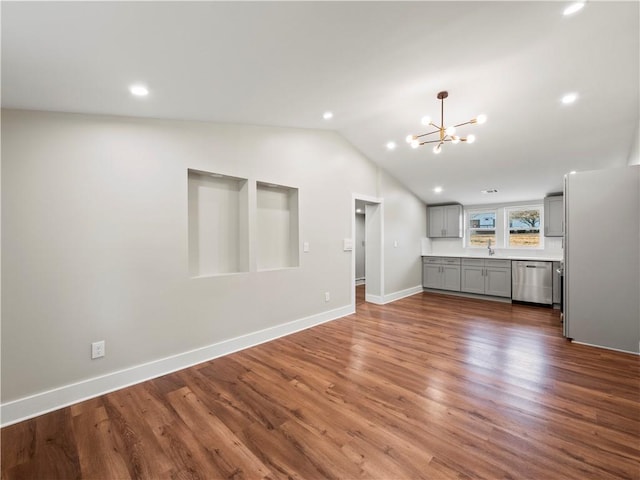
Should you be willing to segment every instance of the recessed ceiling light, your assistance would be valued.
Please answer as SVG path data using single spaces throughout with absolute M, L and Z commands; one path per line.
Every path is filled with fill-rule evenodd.
M 436 193 L 441 193 L 443 190 L 444 189 L 440 186 L 438 186 L 433 189 L 433 191 Z
M 569 104 L 573 103 L 577 100 L 578 96 L 577 93 L 567 93 L 569 94 L 565 94 L 560 101 L 564 104 Z
M 333 113 L 329 111 L 328 111 L 323 114 L 323 118 L 326 120 L 333 118 Z
M 498 190 L 494 188 L 490 189 L 482 190 L 481 193 L 483 194 L 494 194 L 498 192 Z
M 569 6 L 564 9 L 563 14 L 565 16 L 571 15 L 578 12 L 579 11 L 584 7 L 585 3 L 583 2 L 576 2 L 569 5 Z
M 137 84 L 138 85 L 134 85 L 130 86 L 129 90 L 132 95 L 141 97 L 146 96 L 150 93 L 147 87 L 143 85 Z
M 577 173 L 575 170 L 573 170 L 569 172 L 572 176 L 573 175 Z
M 396 143 L 392 141 L 391 141 L 387 143 L 386 146 L 388 150 L 394 150 L 396 147 Z

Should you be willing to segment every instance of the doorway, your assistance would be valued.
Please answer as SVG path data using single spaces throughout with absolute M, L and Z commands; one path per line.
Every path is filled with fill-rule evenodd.
M 383 267 L 382 254 L 383 210 L 382 199 L 359 195 L 354 195 L 352 207 L 352 234 L 354 250 L 352 258 L 352 304 L 354 308 L 366 302 L 383 304 Z

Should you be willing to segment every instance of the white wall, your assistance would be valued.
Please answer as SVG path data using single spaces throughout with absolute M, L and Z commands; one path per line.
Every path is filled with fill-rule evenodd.
M 424 203 L 408 191 L 394 178 L 381 170 L 379 182 L 384 198 L 384 286 L 385 298 L 396 292 L 406 291 L 417 286 L 422 290 L 422 260 L 420 256 L 421 246 L 421 239 L 426 233 L 426 207 Z
M 425 233 L 425 205 L 380 171 L 336 133 L 324 131 L 20 111 L 2 112 L 2 391 L 3 413 L 26 397 L 92 379 L 229 340 L 302 319 L 328 318 L 351 310 L 352 252 L 343 251 L 342 240 L 351 236 L 353 192 L 385 199 L 384 238 L 400 240 L 397 249 L 385 242 L 385 293 L 420 285 L 420 239 Z M 189 279 L 187 168 L 299 188 L 300 242 L 309 242 L 310 252 L 300 254 L 300 267 L 259 273 L 256 267 L 255 228 L 250 226 L 250 272 Z M 106 340 L 106 358 L 90 360 L 90 342 Z M 51 403 L 71 401 L 57 390 L 36 408 L 51 409 Z M 331 302 L 325 302 L 325 291 L 331 291 Z M 250 224 L 255 221 L 255 210 L 250 210 Z

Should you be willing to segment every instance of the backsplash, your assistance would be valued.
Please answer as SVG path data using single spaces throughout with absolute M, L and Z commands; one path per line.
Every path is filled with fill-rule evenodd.
M 422 238 L 422 255 L 466 255 L 473 254 L 482 255 L 483 248 L 464 248 L 463 238 Z M 516 249 L 494 248 L 497 255 L 511 256 L 521 254 L 530 257 L 545 257 L 562 255 L 563 251 L 563 237 L 544 237 L 544 249 L 528 249 L 524 248 Z

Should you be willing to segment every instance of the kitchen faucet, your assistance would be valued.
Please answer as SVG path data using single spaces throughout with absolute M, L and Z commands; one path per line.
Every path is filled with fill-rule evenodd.
M 489 257 L 490 256 L 495 254 L 495 252 L 491 247 L 491 239 L 489 239 L 487 245 Z

